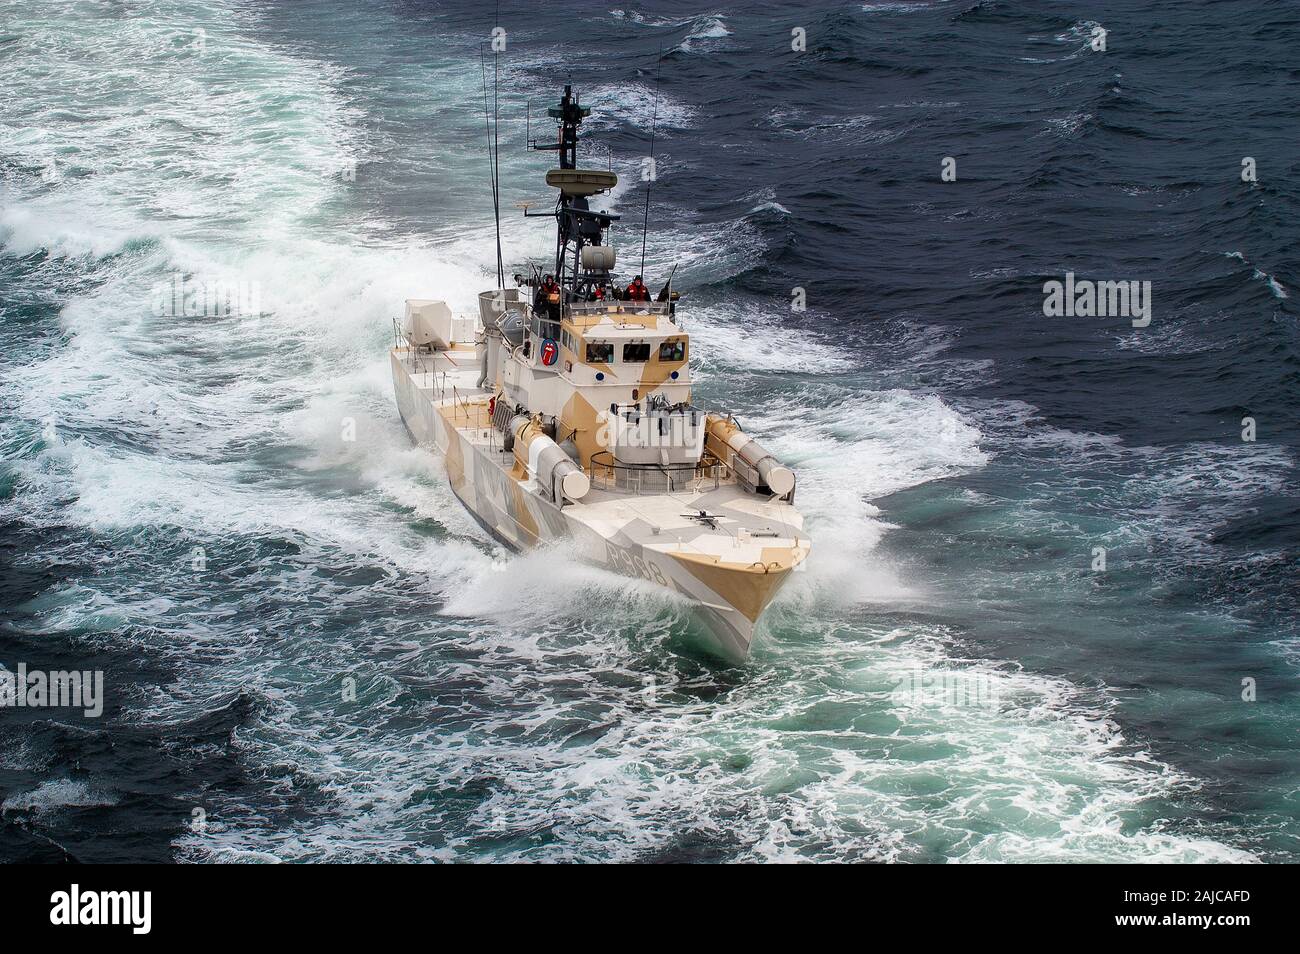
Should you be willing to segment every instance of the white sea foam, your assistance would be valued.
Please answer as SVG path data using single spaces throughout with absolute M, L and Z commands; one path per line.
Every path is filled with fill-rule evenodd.
M 683 320 L 697 345 L 693 346 L 698 360 L 693 366 L 700 375 L 709 376 L 717 373 L 736 374 L 781 372 L 832 373 L 848 370 L 854 366 L 856 360 L 822 336 L 794 330 L 782 323 L 780 314 L 772 310 L 751 305 L 739 306 L 720 303 L 682 309 Z
M 1063 138 L 1072 138 L 1094 118 L 1093 114 L 1082 111 L 1076 111 L 1063 116 L 1044 120 L 1050 129 L 1044 131 Z
M 596 131 L 617 126 L 628 127 L 643 131 L 648 139 L 652 124 L 657 134 L 671 135 L 673 131 L 690 128 L 696 124 L 697 118 L 695 107 L 673 96 L 661 88 L 656 96 L 652 78 L 650 83 L 638 82 L 598 85 L 582 93 L 583 104 L 592 107 L 592 115 L 584 125 L 584 130 Z
M 744 423 L 799 474 L 798 500 L 818 556 L 785 592 L 785 598 L 811 608 L 822 603 L 905 602 L 921 595 L 902 581 L 897 569 L 874 555 L 888 528 L 872 501 L 921 483 L 966 472 L 982 466 L 988 458 L 979 445 L 981 434 L 936 396 L 902 391 L 875 392 L 831 382 L 802 389 L 786 401 L 769 404 Z
M 85 781 L 61 778 L 42 782 L 34 789 L 6 797 L 0 805 L 0 814 L 23 811 L 34 811 L 40 813 L 53 812 L 64 808 L 110 806 L 117 803 L 116 797 L 94 789 Z
M 1253 279 L 1264 283 L 1276 299 L 1287 299 L 1289 295 L 1284 286 L 1280 284 L 1275 277 L 1256 265 L 1254 265 L 1252 275 Z M 1222 253 L 1227 257 L 1240 261 L 1244 264 L 1251 264 L 1240 251 Z
M 677 49 L 687 53 L 708 52 L 717 49 L 726 38 L 732 35 L 733 31 L 726 25 L 725 19 L 722 15 L 698 17 L 692 24 L 692 29 Z
M 479 652 L 473 664 L 406 678 L 424 684 L 473 682 L 476 702 L 434 729 L 376 747 L 383 711 L 367 716 L 365 733 L 307 733 L 301 720 L 273 718 L 273 731 L 298 753 L 298 775 L 330 793 L 333 812 L 304 828 L 221 829 L 182 839 L 182 850 L 197 859 L 253 850 L 287 860 L 377 858 L 396 851 L 416 860 L 499 859 L 567 860 L 671 857 L 691 843 L 750 860 L 873 860 L 1245 861 L 1250 854 L 1215 842 L 1126 823 L 1173 789 L 1191 790 L 1192 783 L 1153 763 L 1125 739 L 1096 699 L 1083 698 L 1071 685 L 993 662 L 965 664 L 963 674 L 995 685 L 1000 702 L 990 708 L 913 707 L 891 701 L 894 688 L 915 674 L 952 671 L 945 633 L 870 631 L 850 621 L 824 634 L 775 644 L 771 672 L 700 699 L 698 677 L 625 668 L 613 654 L 584 654 L 581 670 L 565 665 L 566 654 L 491 631 L 471 633 Z M 838 706 L 860 713 L 853 721 L 827 725 L 827 691 Z M 476 714 L 482 706 L 514 712 L 507 724 Z M 422 837 L 427 830 L 449 833 L 437 843 Z M 260 754 L 266 743 L 253 737 L 249 754 Z
M 1264 281 L 1272 294 L 1279 299 L 1287 299 L 1289 296 L 1284 287 L 1271 275 L 1259 269 L 1255 269 L 1253 275 L 1256 280 Z
M 794 137 L 822 142 L 836 142 L 870 144 L 882 144 L 894 141 L 907 133 L 913 127 L 907 126 L 888 128 L 878 126 L 879 116 L 868 114 L 849 116 L 809 113 L 803 110 L 775 109 L 768 114 L 768 122 L 785 134 Z
M 862 5 L 862 12 L 869 14 L 908 13 L 925 12 L 941 8 L 947 5 L 950 0 L 931 0 L 931 2 L 907 2 L 907 0 L 869 0 Z
M 678 18 L 660 17 L 644 14 L 634 10 L 612 9 L 609 14 L 616 19 L 623 19 L 643 25 L 654 27 L 671 27 L 682 26 L 694 22 L 695 18 L 690 16 Z

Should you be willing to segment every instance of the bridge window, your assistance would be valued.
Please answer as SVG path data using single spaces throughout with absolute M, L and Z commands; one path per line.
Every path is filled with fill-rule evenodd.
M 586 347 L 586 361 L 590 363 L 609 363 L 613 361 L 614 355 L 614 347 L 612 343 L 604 342 L 589 342 Z
M 659 361 L 681 361 L 685 359 L 686 351 L 686 341 L 668 341 L 662 343 L 659 348 Z
M 649 360 L 651 347 L 650 343 L 629 343 L 624 345 L 623 350 L 623 361 L 628 362 L 645 362 Z

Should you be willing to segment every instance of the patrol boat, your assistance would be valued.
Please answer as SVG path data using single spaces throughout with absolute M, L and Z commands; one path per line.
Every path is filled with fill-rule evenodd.
M 606 232 L 619 216 L 592 209 L 591 201 L 617 184 L 614 172 L 577 167 L 578 128 L 590 112 L 567 85 L 561 102 L 547 111 L 558 128 L 557 141 L 532 147 L 558 152 L 559 166 L 546 171 L 546 184 L 559 192 L 554 211 L 523 214 L 554 216 L 558 228 L 553 278 L 534 269 L 506 289 L 499 257 L 499 287 L 479 293 L 477 315 L 459 316 L 443 300 L 411 299 L 396 326 L 391 364 L 399 413 L 414 441 L 441 454 L 453 493 L 492 536 L 515 551 L 558 543 L 558 558 L 576 558 L 654 583 L 685 598 L 704 623 L 711 649 L 731 662 L 747 659 L 763 612 L 811 549 L 795 506 L 796 475 L 743 431 L 733 415 L 692 404 L 690 337 L 683 326 L 670 277 L 653 301 L 639 280 L 623 292 Z

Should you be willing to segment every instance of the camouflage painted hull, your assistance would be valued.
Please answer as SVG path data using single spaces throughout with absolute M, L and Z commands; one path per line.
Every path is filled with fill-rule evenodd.
M 418 366 L 408 349 L 396 348 L 391 356 L 396 398 L 402 419 L 415 442 L 434 450 L 443 458 L 452 490 L 475 519 L 502 543 L 516 551 L 562 541 L 575 557 L 633 578 L 648 580 L 689 600 L 711 637 L 709 648 L 731 662 L 748 658 L 761 614 L 809 551 L 809 541 L 802 534 L 802 519 L 789 503 L 757 500 L 734 483 L 706 484 L 690 492 L 667 495 L 641 495 L 593 490 L 582 502 L 567 502 L 563 509 L 539 492 L 535 482 L 515 464 L 514 454 L 504 451 L 488 415 L 489 392 L 467 386 L 448 389 L 447 379 L 467 381 L 468 353 L 459 362 L 455 351 L 428 357 Z M 702 510 L 712 518 L 704 524 L 689 515 Z

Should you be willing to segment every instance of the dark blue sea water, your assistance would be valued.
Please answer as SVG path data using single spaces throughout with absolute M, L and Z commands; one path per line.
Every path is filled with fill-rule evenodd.
M 1300 9 L 1292 2 L 892 2 L 621 7 L 407 2 L 0 2 L 0 664 L 104 671 L 104 715 L 57 709 L 0 709 L 0 856 L 7 860 L 506 860 L 1295 861 L 1300 854 L 1298 384 Z M 726 668 L 698 651 L 694 622 L 662 594 L 547 553 L 512 557 L 489 541 L 453 500 L 437 462 L 409 445 L 392 403 L 385 350 L 404 297 L 442 297 L 467 308 L 495 271 L 480 53 L 496 21 L 508 31 L 499 66 L 506 269 L 548 256 L 552 237 L 514 203 L 545 200 L 546 155 L 525 152 L 526 125 L 571 81 L 593 111 L 582 155 L 621 173 L 614 238 L 624 263 L 640 257 L 641 167 L 653 121 L 657 163 L 645 268 L 653 283 L 676 263 L 701 403 L 726 406 L 796 468 L 815 546 L 809 569 L 785 590 L 749 666 Z M 1045 317 L 1043 285 L 1070 272 L 1080 279 L 1150 281 L 1152 318 Z M 247 282 L 261 289 L 256 313 L 216 318 L 158 316 L 153 291 L 179 274 L 191 283 Z M 899 689 L 946 679 L 982 690 L 982 701 Z

